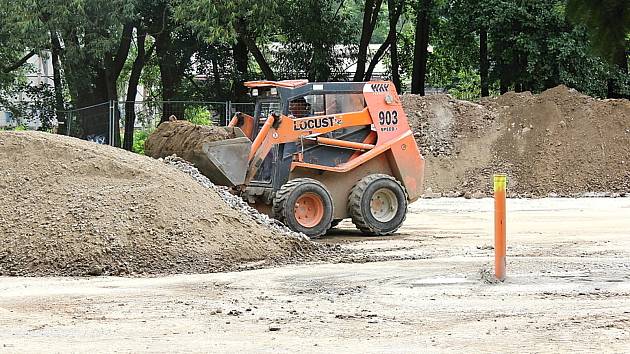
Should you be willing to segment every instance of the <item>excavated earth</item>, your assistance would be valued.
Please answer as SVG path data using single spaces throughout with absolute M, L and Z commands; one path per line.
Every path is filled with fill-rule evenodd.
M 155 158 L 164 158 L 169 156 L 176 155 L 193 164 L 203 173 L 207 175 L 212 173 L 213 168 L 208 162 L 206 153 L 204 150 L 204 144 L 222 140 L 230 139 L 235 137 L 234 133 L 227 130 L 221 127 L 197 125 L 187 121 L 181 120 L 162 122 L 158 127 L 148 138 L 145 143 L 145 155 Z
M 448 95 L 435 95 L 429 96 L 403 95 L 402 100 L 417 141 L 427 161 L 425 180 L 426 196 L 486 196 L 492 191 L 491 176 L 495 173 L 507 173 L 509 177 L 509 193 L 513 196 L 535 197 L 548 196 L 615 196 L 630 192 L 630 100 L 597 100 L 562 85 L 536 95 L 529 93 L 509 93 L 477 103 L 458 100 Z
M 203 186 L 188 175 L 163 162 L 117 149 L 67 137 L 37 132 L 0 132 L 0 261 L 0 275 L 74 275 L 203 273 L 244 268 L 252 264 L 272 265 L 311 255 L 318 247 L 306 239 L 263 224 L 249 215 L 229 206 L 216 191 Z

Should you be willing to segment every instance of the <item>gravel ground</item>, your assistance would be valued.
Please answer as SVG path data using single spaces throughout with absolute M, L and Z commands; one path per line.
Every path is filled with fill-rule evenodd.
M 492 200 L 441 199 L 419 201 L 410 206 L 410 214 L 399 234 L 382 238 L 362 237 L 342 223 L 341 229 L 317 242 L 356 252 L 381 255 L 383 261 L 356 263 L 320 262 L 238 272 L 146 278 L 99 277 L 87 279 L 51 278 L 0 278 L 0 352 L 275 352 L 379 352 L 398 353 L 421 352 L 630 352 L 630 219 L 630 198 L 508 200 L 508 277 L 504 283 L 489 284 L 485 280 L 492 262 Z M 403 255 L 408 260 L 390 260 Z

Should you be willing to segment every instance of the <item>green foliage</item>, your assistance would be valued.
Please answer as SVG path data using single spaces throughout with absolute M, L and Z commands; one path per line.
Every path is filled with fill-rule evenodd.
M 24 100 L 13 100 L 0 96 L 0 103 L 2 103 L 3 110 L 9 111 L 20 126 L 29 122 L 33 122 L 37 119 L 41 124 L 40 130 L 49 131 L 52 129 L 52 125 L 56 117 L 54 97 L 52 87 L 43 84 L 37 86 L 29 85 L 24 82 L 19 81 L 13 83 L 12 89 L 0 92 L 0 94 L 16 95 L 19 92 Z
M 287 0 L 280 11 L 282 35 L 279 39 L 281 44 L 274 58 L 275 64 L 282 72 L 282 76 L 287 78 L 306 77 L 312 81 L 327 81 L 333 79 L 339 79 L 344 67 L 344 57 L 352 57 L 354 38 L 358 30 L 350 24 L 348 14 L 341 11 L 339 1 L 329 0 Z M 346 48 L 344 52 L 341 46 Z
M 446 88 L 450 94 L 459 99 L 466 100 L 477 100 L 481 95 L 481 86 L 479 73 L 475 71 L 460 70 L 455 75 L 455 76 L 451 82 Z
M 195 124 L 208 126 L 213 124 L 212 119 L 212 114 L 208 108 L 201 106 L 194 106 L 190 107 L 187 107 L 185 111 L 185 116 L 187 120 Z
M 177 1 L 174 10 L 176 20 L 195 32 L 202 39 L 210 43 L 233 43 L 236 39 L 239 26 L 243 26 L 242 30 L 257 36 L 264 35 L 272 31 L 278 18 L 278 7 L 284 3 L 279 0 L 269 0 L 265 1 L 249 0 L 234 1 L 230 0 L 217 0 L 210 3 L 206 0 Z
M 625 51 L 628 33 L 630 35 L 630 2 L 627 0 L 567 0 L 567 14 L 570 19 L 577 23 L 584 24 L 589 31 L 592 39 L 591 44 L 597 53 L 613 64 L 619 64 L 619 58 L 625 56 Z M 625 71 L 627 71 L 627 58 Z
M 0 0 L 0 86 L 0 102 L 22 120 L 33 116 L 33 108 L 42 118 L 47 129 L 54 116 L 54 101 L 50 87 L 27 87 L 25 75 L 34 69 L 27 65 L 11 68 L 31 50 L 38 54 L 54 46 L 54 36 L 60 39 L 64 90 L 75 106 L 83 106 L 121 97 L 125 91 L 137 49 L 133 45 L 128 54 L 121 45 L 132 27 L 148 32 L 145 50 L 155 45 L 153 55 L 145 64 L 140 80 L 146 99 L 209 100 L 221 101 L 238 96 L 243 80 L 262 78 L 265 60 L 277 79 L 344 80 L 349 76 L 345 72 L 355 55 L 360 33 L 364 2 L 357 0 L 216 0 L 70 0 Z M 603 97 L 607 95 L 609 82 L 614 81 L 619 93 L 629 95 L 630 89 L 626 52 L 630 38 L 630 2 L 626 0 L 540 0 L 518 1 L 492 0 L 432 0 L 430 45 L 434 48 L 428 59 L 427 85 L 445 89 L 459 98 L 477 98 L 480 94 L 480 33 L 488 33 L 489 85 L 495 94 L 498 89 L 539 91 L 564 83 L 590 95 Z M 398 43 L 401 75 L 408 82 L 412 71 L 415 18 L 419 0 L 407 0 L 399 25 Z M 205 108 L 189 108 L 179 113 L 197 124 L 210 124 L 216 112 Z M 371 43 L 383 43 L 388 33 L 388 10 L 384 0 Z M 28 109 L 10 101 L 19 91 L 33 102 Z M 120 58 L 125 64 L 119 77 L 115 71 Z M 252 56 L 258 46 L 264 59 Z
M 145 154 L 145 142 L 148 137 L 151 133 L 151 131 L 143 130 L 139 131 L 136 131 L 134 134 L 132 150 L 134 152 L 143 155 Z
M 13 127 L 4 127 L 0 129 L 0 130 L 5 131 L 26 131 L 30 130 L 29 127 L 24 124 L 20 124 Z
M 497 86 L 502 80 L 508 89 L 539 91 L 561 84 L 566 84 L 588 94 L 603 97 L 607 94 L 607 79 L 612 75 L 623 76 L 601 60 L 591 54 L 589 50 L 589 40 L 583 27 L 570 24 L 565 17 L 565 4 L 563 0 L 533 0 L 525 2 L 510 2 L 499 0 L 480 1 L 470 0 L 450 0 L 446 6 L 436 6 L 430 42 L 435 50 L 429 57 L 427 83 L 431 86 L 449 88 L 450 92 L 460 96 L 464 87 L 468 87 L 470 73 L 478 73 L 480 67 L 479 34 L 482 29 L 488 32 L 488 54 L 491 86 Z M 413 31 L 404 32 L 401 39 L 403 51 L 412 50 Z M 410 71 L 412 58 L 408 58 L 402 62 L 406 72 Z M 476 94 L 479 90 L 473 90 L 464 96 Z

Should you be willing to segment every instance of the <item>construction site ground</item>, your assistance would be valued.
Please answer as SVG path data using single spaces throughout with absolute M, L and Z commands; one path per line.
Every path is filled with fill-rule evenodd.
M 237 272 L 156 277 L 34 278 L 0 277 L 0 353 L 27 352 L 317 352 L 502 352 L 625 352 L 630 351 L 630 198 L 536 199 L 508 199 L 508 277 L 505 283 L 493 284 L 489 274 L 492 262 L 492 199 L 442 199 L 421 200 L 413 204 L 404 227 L 394 236 L 379 238 L 361 237 L 344 221 L 341 229 L 317 242 L 340 244 L 342 248 L 379 253 L 385 261 L 360 263 L 311 263 Z M 402 255 L 408 255 L 414 260 L 390 260 Z

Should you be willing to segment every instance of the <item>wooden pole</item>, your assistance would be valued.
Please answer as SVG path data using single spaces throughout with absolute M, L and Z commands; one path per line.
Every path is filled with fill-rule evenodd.
M 495 229 L 495 277 L 502 282 L 505 278 L 506 272 L 506 194 L 507 176 L 504 174 L 495 174 L 494 179 L 495 217 L 494 223 Z

